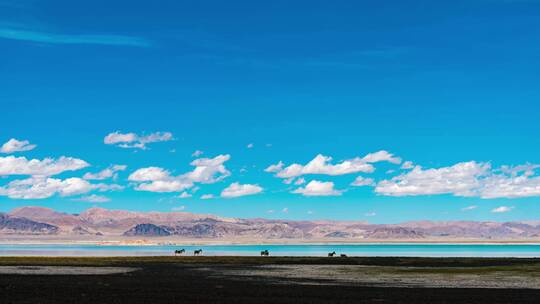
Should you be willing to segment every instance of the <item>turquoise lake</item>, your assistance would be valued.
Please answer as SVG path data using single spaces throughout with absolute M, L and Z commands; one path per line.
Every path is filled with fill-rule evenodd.
M 258 256 L 262 250 L 269 250 L 271 256 L 325 256 L 330 252 L 335 251 L 338 255 L 342 253 L 351 256 L 406 256 L 429 257 L 540 257 L 540 244 L 417 244 L 402 243 L 400 244 L 349 244 L 338 245 L 334 244 L 324 245 L 226 245 L 186 246 L 179 245 L 131 246 L 103 245 L 30 245 L 0 244 L 0 256 L 163 256 L 172 255 L 175 249 L 186 249 L 186 255 L 193 255 L 193 249 L 203 249 L 203 254 L 209 256 Z

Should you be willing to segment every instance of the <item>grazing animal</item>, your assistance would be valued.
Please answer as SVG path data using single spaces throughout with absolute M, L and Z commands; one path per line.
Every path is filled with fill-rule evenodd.
M 202 254 L 203 250 L 201 249 L 196 250 L 194 251 L 194 255 L 197 255 L 195 256 Z
M 328 253 L 328 257 L 332 257 L 336 255 L 336 252 L 334 251 L 330 253 Z
M 345 258 L 348 256 L 345 254 L 340 254 L 340 257 Z
M 179 254 L 181 254 L 185 253 L 185 249 L 180 249 L 182 250 L 175 250 L 175 256 Z
M 269 256 L 269 251 L 267 250 L 262 251 L 260 252 L 261 256 Z

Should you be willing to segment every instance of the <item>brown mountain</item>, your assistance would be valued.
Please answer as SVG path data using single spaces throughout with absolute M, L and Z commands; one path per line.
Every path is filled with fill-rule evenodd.
M 24 218 L 17 217 L 8 215 L 0 212 L 0 233 L 3 234 L 55 234 L 59 231 L 58 227 L 48 224 L 34 221 Z
M 219 239 L 245 238 L 252 239 L 268 239 L 341 240 L 369 239 L 378 240 L 423 239 L 428 238 L 447 239 L 523 239 L 540 238 L 540 226 L 537 221 L 525 222 L 484 222 L 462 221 L 439 222 L 423 221 L 386 225 L 378 225 L 360 221 L 298 221 L 284 220 L 227 218 L 211 215 L 182 212 L 137 212 L 121 210 L 111 210 L 100 208 L 91 208 L 79 214 L 68 214 L 41 207 L 22 207 L 14 210 L 1 218 L 4 226 L 0 226 L 0 234 L 13 233 L 51 234 L 76 236 L 93 235 L 133 237 L 152 237 Z

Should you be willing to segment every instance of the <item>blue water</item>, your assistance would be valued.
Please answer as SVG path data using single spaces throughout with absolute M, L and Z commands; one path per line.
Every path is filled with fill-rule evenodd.
M 193 249 L 203 249 L 203 254 L 209 256 L 252 256 L 260 255 L 261 250 L 269 250 L 271 256 L 325 256 L 330 252 L 335 251 L 338 255 L 342 253 L 352 256 L 406 256 L 429 257 L 540 257 L 540 244 L 413 244 L 404 243 L 400 244 L 363 244 L 341 245 L 227 245 L 185 246 L 179 245 L 133 246 L 101 245 L 22 245 L 0 244 L 0 256 L 163 256 L 172 255 L 175 249 L 186 249 L 186 255 L 193 255 Z

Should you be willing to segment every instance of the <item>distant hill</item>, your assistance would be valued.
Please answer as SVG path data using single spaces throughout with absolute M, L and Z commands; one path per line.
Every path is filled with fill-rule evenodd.
M 24 218 L 17 217 L 8 215 L 0 212 L 0 234 L 55 234 L 59 231 L 58 227 L 48 224 L 34 221 Z
M 102 208 L 91 208 L 79 214 L 68 214 L 46 208 L 29 206 L 15 209 L 8 214 L 0 214 L 0 234 L 33 234 L 81 237 L 89 235 L 134 237 L 138 236 L 151 237 L 159 237 L 215 239 L 241 238 L 258 239 L 301 239 L 306 240 L 313 239 L 344 240 L 364 239 L 368 240 L 441 239 L 483 239 L 487 240 L 504 239 L 525 239 L 540 238 L 540 221 L 522 222 L 487 222 L 459 221 L 439 222 L 427 221 L 409 222 L 398 224 L 372 224 L 362 221 L 331 221 L 327 220 L 309 221 L 228 218 L 205 214 L 196 214 L 185 212 L 139 212 L 120 210 L 110 210 Z

